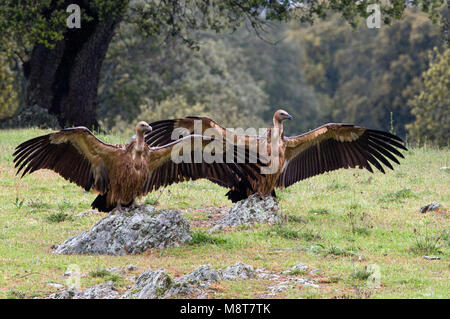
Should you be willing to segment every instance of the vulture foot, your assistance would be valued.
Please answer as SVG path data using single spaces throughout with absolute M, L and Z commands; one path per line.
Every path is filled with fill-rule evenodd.
M 120 213 L 123 209 L 120 203 L 118 203 L 116 207 L 110 212 L 110 214 L 117 213 L 115 212 Z

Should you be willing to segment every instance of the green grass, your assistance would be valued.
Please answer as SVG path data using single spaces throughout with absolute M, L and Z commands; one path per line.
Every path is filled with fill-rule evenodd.
M 105 282 L 110 281 L 111 281 L 117 285 L 124 285 L 124 283 L 122 280 L 122 276 L 121 276 L 106 269 L 102 268 L 91 271 L 89 274 L 90 277 L 95 278 L 100 278 L 100 280 Z
M 446 210 L 424 214 L 419 213 L 419 207 L 437 200 L 447 210 L 450 205 L 448 172 L 439 168 L 449 166 L 450 150 L 413 149 L 405 153 L 400 165 L 395 165 L 395 171 L 371 174 L 362 170 L 341 170 L 314 177 L 278 191 L 281 209 L 287 217 L 281 224 L 242 227 L 208 235 L 206 226 L 194 226 L 191 244 L 160 251 L 149 251 L 143 254 L 119 256 L 54 255 L 51 248 L 72 236 L 88 230 L 106 214 L 99 213 L 76 217 L 78 213 L 88 210 L 96 194 L 84 191 L 50 171 L 39 171 L 21 179 L 15 175 L 12 160 L 13 148 L 24 140 L 49 132 L 36 129 L 0 131 L 0 298 L 22 298 L 45 297 L 56 290 L 47 283 L 65 284 L 66 279 L 63 275 L 71 265 L 77 265 L 81 272 L 81 287 L 85 288 L 107 280 L 114 281 L 121 292 L 131 284 L 126 277 L 103 271 L 113 267 L 121 269 L 132 263 L 142 270 L 165 268 L 171 276 L 176 277 L 189 272 L 203 264 L 209 264 L 214 268 L 223 268 L 239 261 L 261 268 L 282 272 L 301 262 L 321 271 L 314 277 L 322 288 L 293 288 L 276 295 L 280 298 L 450 298 L 448 256 L 450 251 L 449 216 Z M 205 180 L 174 185 L 148 195 L 140 201 L 155 204 L 159 208 L 180 209 L 193 225 L 206 225 L 210 213 L 204 208 L 228 207 L 232 205 L 225 196 L 226 190 Z M 220 282 L 207 292 L 214 298 L 252 298 L 267 293 L 267 287 L 275 283 L 267 280 L 252 279 Z M 380 269 L 380 288 L 372 289 L 367 285 L 368 271 L 373 264 Z M 127 142 L 128 138 L 100 135 L 101 139 L 111 143 Z M 441 260 L 426 260 L 424 255 L 439 256 Z M 298 272 L 297 276 L 310 277 L 309 273 Z
M 196 231 L 191 234 L 192 240 L 187 244 L 192 245 L 210 245 L 208 244 L 217 245 L 223 245 L 227 243 L 227 240 L 219 237 L 216 235 L 210 235 L 202 231 Z

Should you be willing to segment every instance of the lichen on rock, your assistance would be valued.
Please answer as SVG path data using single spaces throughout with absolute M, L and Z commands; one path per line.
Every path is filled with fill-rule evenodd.
M 247 198 L 236 203 L 224 217 L 215 222 L 215 226 L 208 231 L 211 233 L 220 230 L 228 226 L 232 227 L 242 225 L 249 225 L 263 223 L 267 223 L 272 224 L 278 222 L 282 219 L 282 215 L 279 211 L 277 199 L 271 196 L 267 196 L 263 197 L 258 194 L 253 194 Z
M 153 248 L 162 249 L 179 245 L 192 239 L 190 235 L 191 231 L 188 220 L 177 210 L 157 210 L 152 206 L 148 205 L 144 205 L 133 209 L 125 209 L 119 212 L 114 212 L 97 222 L 92 229 L 84 233 L 71 237 L 57 247 L 54 252 L 58 254 L 98 254 L 113 255 L 138 254 Z

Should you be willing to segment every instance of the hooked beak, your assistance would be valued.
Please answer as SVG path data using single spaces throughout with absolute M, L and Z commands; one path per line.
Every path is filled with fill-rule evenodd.
M 147 125 L 146 128 L 145 132 L 146 131 L 147 132 L 151 132 L 152 131 L 152 127 L 149 125 Z
M 285 116 L 285 120 L 286 119 L 290 120 L 293 119 L 293 116 L 289 115 L 291 114 L 286 114 Z

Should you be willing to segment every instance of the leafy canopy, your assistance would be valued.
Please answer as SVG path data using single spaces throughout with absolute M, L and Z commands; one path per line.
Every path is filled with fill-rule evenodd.
M 82 0 L 3 0 L 0 6 L 0 50 L 8 50 L 4 45 L 6 39 L 13 40 L 25 51 L 37 43 L 50 47 L 56 42 L 62 40 L 67 29 L 66 20 L 69 14 L 66 10 L 69 4 L 78 4 L 81 9 L 81 23 L 97 23 L 109 19 L 120 21 L 125 20 L 136 25 L 143 34 L 150 36 L 166 34 L 179 36 L 189 44 L 194 45 L 192 32 L 197 30 L 210 29 L 218 32 L 226 28 L 236 29 L 245 21 L 249 21 L 252 27 L 256 29 L 261 28 L 265 21 L 273 20 L 278 21 L 286 21 L 293 19 L 302 22 L 312 23 L 317 17 L 322 18 L 326 17 L 330 10 L 339 12 L 349 23 L 356 26 L 371 13 L 366 11 L 368 4 L 379 3 L 385 23 L 389 23 L 393 19 L 401 18 L 408 4 L 417 7 L 426 12 L 433 21 L 439 21 L 441 7 L 445 6 L 446 0 L 398 0 L 384 1 L 380 0 L 366 1 L 331 0 L 326 1 L 320 0 L 301 1 L 289 0 L 252 0 L 246 1 L 222 0 Z

